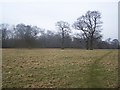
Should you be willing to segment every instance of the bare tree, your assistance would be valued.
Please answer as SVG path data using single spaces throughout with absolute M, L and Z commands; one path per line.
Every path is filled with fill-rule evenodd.
M 71 32 L 70 28 L 70 24 L 66 22 L 62 21 L 58 21 L 56 24 L 56 25 L 58 28 L 62 38 L 61 47 L 63 50 L 64 48 L 64 42 L 65 36 L 69 34 Z
M 11 33 L 10 35 L 11 32 L 9 28 L 9 24 L 4 24 L 6 23 L 0 25 L 0 31 L 2 32 L 0 36 L 2 37 L 1 41 L 2 39 L 2 47 L 7 47 L 7 41 L 10 37 Z
M 34 46 L 35 45 L 35 41 L 37 37 L 37 35 L 39 32 L 39 28 L 35 26 L 33 27 L 29 25 L 19 24 L 18 24 L 15 29 L 16 31 L 16 38 L 22 42 L 24 48 L 25 47 L 29 47 L 29 48 Z
M 118 39 L 113 39 L 111 43 L 113 48 L 114 49 L 118 49 L 119 47 L 119 43 Z
M 86 41 L 86 48 L 92 50 L 93 48 L 93 42 L 96 37 L 97 40 L 98 37 L 101 38 L 101 35 L 100 35 L 102 24 L 101 26 L 102 22 L 100 21 L 101 17 L 101 13 L 97 11 L 87 11 L 87 13 L 79 18 L 77 20 L 73 25 L 74 28 L 78 30 L 81 30 L 83 33 L 83 35 Z
M 0 29 L 2 32 L 2 39 L 5 40 L 8 38 L 8 30 L 9 32 L 8 27 L 10 25 L 6 24 L 2 24 L 0 25 Z

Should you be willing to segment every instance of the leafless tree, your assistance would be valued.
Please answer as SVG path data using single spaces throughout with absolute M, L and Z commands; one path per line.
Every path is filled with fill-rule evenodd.
M 70 24 L 64 21 L 59 21 L 56 23 L 56 27 L 57 26 L 62 38 L 61 47 L 63 50 L 64 48 L 64 42 L 65 36 L 71 32 L 70 25 Z
M 34 46 L 34 43 L 36 39 L 37 35 L 39 32 L 39 28 L 35 26 L 32 27 L 31 25 L 19 24 L 17 26 L 16 24 L 15 32 L 16 30 L 15 34 L 16 32 L 16 38 L 21 41 L 24 45 L 25 46 L 29 47 L 29 48 Z
M 78 30 L 81 30 L 83 33 L 84 37 L 86 41 L 86 48 L 92 50 L 93 48 L 93 43 L 94 39 L 99 37 L 100 39 L 101 35 L 100 34 L 102 25 L 102 21 L 100 20 L 101 18 L 101 13 L 98 11 L 86 11 L 88 12 L 84 15 L 78 18 L 77 20 L 73 25 L 74 28 Z
M 0 37 L 2 37 L 0 40 L 2 40 L 2 46 L 7 47 L 7 41 L 11 36 L 10 37 L 11 33 L 11 32 L 9 28 L 9 24 L 3 23 L 5 24 L 1 24 L 0 27 L 0 33 L 1 31 Z

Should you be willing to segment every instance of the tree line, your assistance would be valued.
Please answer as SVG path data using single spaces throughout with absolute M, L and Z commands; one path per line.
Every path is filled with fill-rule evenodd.
M 102 36 L 101 32 L 102 28 L 101 14 L 99 11 L 87 11 L 85 15 L 83 15 L 80 17 L 71 25 L 67 22 L 63 21 L 59 21 L 55 24 L 58 32 L 56 33 L 51 30 L 48 30 L 42 29 L 36 26 L 27 25 L 23 24 L 19 24 L 10 26 L 9 24 L 0 24 L 0 31 L 2 31 L 1 35 L 0 35 L 2 42 L 2 48 L 63 48 L 61 49 L 68 48 L 74 48 L 89 49 L 91 50 L 95 48 L 98 49 L 118 49 L 119 47 L 119 41 L 116 39 L 111 40 L 110 38 L 109 38 L 104 41 L 102 40 Z M 72 33 L 71 30 L 72 28 L 81 32 L 75 35 L 71 34 Z

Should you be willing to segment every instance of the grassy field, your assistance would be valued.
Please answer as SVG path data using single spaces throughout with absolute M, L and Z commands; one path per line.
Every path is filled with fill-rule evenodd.
M 2 82 L 3 88 L 6 88 L 19 87 L 26 88 L 30 87 L 33 88 L 112 88 L 117 87 L 118 83 L 118 51 L 116 50 L 91 50 L 71 49 L 67 49 L 63 50 L 59 49 L 3 49 L 2 60 L 2 74 L 3 84 Z

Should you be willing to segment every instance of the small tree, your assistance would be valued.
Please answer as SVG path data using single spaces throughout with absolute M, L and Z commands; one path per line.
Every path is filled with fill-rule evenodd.
M 74 28 L 78 30 L 81 30 L 83 33 L 83 35 L 86 41 L 86 48 L 92 50 L 93 48 L 93 42 L 95 38 L 98 39 L 96 38 L 101 38 L 101 37 L 100 33 L 101 29 L 102 24 L 101 26 L 102 22 L 100 21 L 101 17 L 101 13 L 97 11 L 88 11 L 86 14 L 77 19 L 77 20 L 73 25 Z
M 65 36 L 69 34 L 71 32 L 70 28 L 70 24 L 66 22 L 62 21 L 58 21 L 56 24 L 56 26 L 57 26 L 62 38 L 61 47 L 63 50 L 64 48 L 64 42 Z

